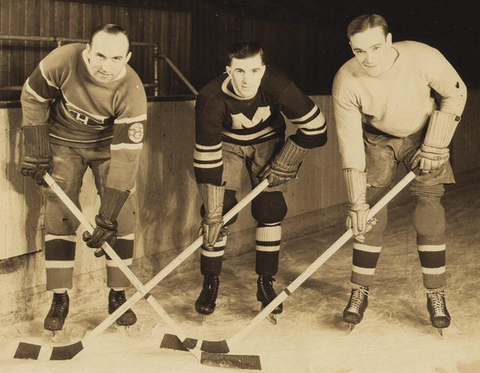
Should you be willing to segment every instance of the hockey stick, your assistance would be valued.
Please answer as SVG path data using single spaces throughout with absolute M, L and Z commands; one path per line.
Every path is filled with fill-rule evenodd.
M 208 365 L 221 366 L 223 359 L 228 356 L 231 347 L 241 340 L 249 332 L 262 321 L 281 303 L 287 298 L 300 286 L 354 235 L 350 228 L 331 246 L 319 257 L 300 275 L 270 303 L 260 312 L 241 330 L 235 335 L 228 340 L 216 341 L 203 341 L 200 349 L 209 355 L 209 361 L 204 364 Z M 368 215 L 368 219 L 372 218 L 384 207 L 417 176 L 412 170 L 382 198 L 373 206 Z M 172 344 L 175 339 L 175 335 L 166 334 L 163 339 Z M 183 350 L 181 344 L 177 340 L 177 349 Z M 198 343 L 198 341 L 192 339 L 191 344 Z M 225 355 L 219 355 L 220 352 Z
M 39 359 L 39 357 L 49 360 L 66 360 L 71 359 L 79 353 L 88 343 L 105 330 L 129 308 L 143 297 L 146 299 L 160 316 L 175 333 L 181 341 L 185 342 L 184 346 L 198 359 L 205 360 L 201 355 L 201 350 L 195 345 L 191 345 L 180 329 L 151 295 L 149 291 L 171 272 L 190 255 L 200 247 L 203 242 L 203 237 L 200 237 L 194 242 L 144 286 L 133 273 L 123 262 L 109 245 L 105 243 L 104 248 L 108 254 L 136 287 L 138 291 L 120 307 L 99 325 L 81 341 L 65 346 L 58 346 L 42 349 L 42 346 L 28 343 L 20 342 L 16 350 L 14 358 L 25 359 Z M 86 229 L 92 234 L 93 228 L 78 208 L 68 197 L 48 173 L 43 177 L 47 183 L 62 200 Z M 224 221 L 228 222 L 246 206 L 251 201 L 268 186 L 268 181 L 265 180 L 249 193 L 235 206 L 224 216 Z

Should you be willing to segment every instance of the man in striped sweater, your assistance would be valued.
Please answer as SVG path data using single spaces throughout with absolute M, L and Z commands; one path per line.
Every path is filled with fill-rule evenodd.
M 89 166 L 92 170 L 101 200 L 101 205 L 95 220 L 96 226 L 92 235 L 85 231 L 83 238 L 90 248 L 99 248 L 108 241 L 126 265 L 131 265 L 133 255 L 135 218 L 132 197 L 141 152 L 146 121 L 146 96 L 141 80 L 127 63 L 131 56 L 128 34 L 118 25 L 106 24 L 98 27 L 93 31 L 88 44 L 71 44 L 57 48 L 44 58 L 24 84 L 21 99 L 23 114 L 24 153 L 20 168 L 23 175 L 32 177 L 39 185 L 44 185 L 43 176 L 47 171 L 78 207 L 83 175 Z M 68 290 L 72 289 L 72 279 L 76 245 L 76 231 L 80 223 L 49 188 L 42 189 L 46 201 L 45 212 L 45 244 L 46 288 L 53 293 L 52 305 L 44 323 L 45 329 L 53 331 L 61 330 L 69 310 Z M 111 259 L 106 257 L 107 284 L 110 289 L 108 305 L 108 312 L 112 313 L 125 302 L 125 290 L 131 283 Z M 116 321 L 120 325 L 133 325 L 137 319 L 132 310 L 128 310 Z
M 393 43 L 385 19 L 378 15 L 364 15 L 353 20 L 348 27 L 347 33 L 354 57 L 343 65 L 334 79 L 333 94 L 335 118 L 344 175 L 346 180 L 349 202 L 347 225 L 354 233 L 353 268 L 351 276 L 352 288 L 351 296 L 343 315 L 345 321 L 353 325 L 361 321 L 367 305 L 369 291 L 383 242 L 383 234 L 387 221 L 387 210 L 383 209 L 376 217 L 376 223 L 373 227 L 366 221 L 370 206 L 378 201 L 392 184 L 399 163 L 403 163 L 408 169 L 420 168 L 421 174 L 411 183 L 410 192 L 415 204 L 413 223 L 417 233 L 417 246 L 423 273 L 423 281 L 427 291 L 427 306 L 433 326 L 440 328 L 448 327 L 451 319 L 446 307 L 444 289 L 446 285 L 445 266 L 446 239 L 445 234 L 445 212 L 441 202 L 445 184 L 454 183 L 454 178 L 449 159 L 449 145 L 465 105 L 467 92 L 465 84 L 452 66 L 438 50 L 421 43 L 410 41 Z M 438 104 L 434 98 L 434 94 L 439 97 Z
M 281 237 L 281 223 L 288 211 L 283 194 L 284 183 L 296 176 L 301 163 L 308 149 L 323 146 L 327 140 L 327 129 L 324 115 L 314 102 L 299 90 L 284 73 L 272 66 L 265 65 L 263 49 L 255 42 L 237 42 L 229 48 L 226 72 L 205 86 L 199 94 L 196 105 L 196 124 L 194 162 L 194 172 L 203 203 L 201 214 L 204 242 L 201 251 L 200 269 L 204 279 L 203 288 L 194 306 L 200 314 L 211 314 L 215 309 L 224 252 L 227 240 L 226 230 L 222 227 L 224 223 L 231 224 L 235 221 L 223 222 L 222 215 L 236 204 L 236 192 L 240 190 L 242 169 L 246 168 L 253 188 L 267 177 L 270 186 L 253 201 L 251 211 L 257 223 L 256 236 L 256 248 L 257 298 L 265 308 L 276 296 L 273 286 L 274 276 L 277 272 Z M 282 113 L 297 127 L 296 133 L 285 139 L 286 124 Z M 281 304 L 272 313 L 282 313 Z

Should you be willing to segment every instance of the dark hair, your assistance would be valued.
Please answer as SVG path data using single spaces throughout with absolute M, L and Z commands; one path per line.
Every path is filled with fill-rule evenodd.
M 89 41 L 89 44 L 92 45 L 93 39 L 96 34 L 100 32 L 105 32 L 113 35 L 122 34 L 126 36 L 128 43 L 128 45 L 127 54 L 130 50 L 130 43 L 131 45 L 130 39 L 127 33 L 121 26 L 114 24 L 103 24 L 98 26 L 97 26 L 91 33 Z
M 381 27 L 385 36 L 387 36 L 388 32 L 388 25 L 385 19 L 381 16 L 376 14 L 370 15 L 362 15 L 357 17 L 348 25 L 347 30 L 347 34 L 348 40 L 354 35 L 365 31 L 370 28 Z
M 240 41 L 233 44 L 229 49 L 227 53 L 228 58 L 227 64 L 230 66 L 233 58 L 240 59 L 244 59 L 256 56 L 256 55 L 260 55 L 263 65 L 265 62 L 264 51 L 258 43 L 254 41 Z

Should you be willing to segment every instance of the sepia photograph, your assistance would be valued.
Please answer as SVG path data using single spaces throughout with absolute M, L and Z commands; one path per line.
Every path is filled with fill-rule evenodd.
M 471 0 L 0 0 L 0 373 L 480 373 L 480 4 Z

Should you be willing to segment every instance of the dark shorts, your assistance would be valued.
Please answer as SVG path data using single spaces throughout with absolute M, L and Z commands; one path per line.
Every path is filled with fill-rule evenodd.
M 364 142 L 366 155 L 367 179 L 368 185 L 372 187 L 389 187 L 393 183 L 399 164 L 403 163 L 408 170 L 410 169 L 410 163 L 417 150 L 421 147 L 425 136 L 426 128 L 419 132 L 403 138 L 399 138 L 388 135 L 375 130 L 368 126 L 364 126 Z M 455 182 L 453 173 L 450 162 L 446 162 L 445 166 L 434 172 L 417 176 L 411 183 L 411 187 L 426 187 L 444 184 L 450 184 Z
M 222 146 L 222 150 L 224 165 L 223 180 L 226 184 L 226 189 L 237 191 L 241 190 L 243 170 L 245 167 L 251 180 L 252 187 L 256 187 L 262 180 L 257 176 L 274 155 L 278 153 L 285 141 L 279 137 L 259 144 L 251 145 L 239 145 L 223 142 Z M 268 192 L 279 191 L 285 192 L 286 188 L 286 183 L 276 187 L 269 187 L 264 191 Z

